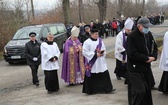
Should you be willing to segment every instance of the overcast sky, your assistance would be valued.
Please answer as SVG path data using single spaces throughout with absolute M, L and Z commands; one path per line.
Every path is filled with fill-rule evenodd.
M 32 0 L 34 1 L 34 5 L 36 9 L 42 9 L 44 7 L 50 7 L 55 5 L 57 1 L 58 2 L 61 0 Z M 168 4 L 168 0 L 156 0 L 160 3 L 163 4 L 167 2 Z
M 168 4 L 168 0 L 156 0 L 159 2 L 157 3 L 166 4 L 164 3 Z
M 48 8 L 48 7 L 52 8 L 52 6 L 55 6 L 58 2 L 59 4 L 61 0 L 32 0 L 34 1 L 34 5 L 35 9 L 39 9 Z M 168 3 L 168 0 L 157 0 L 159 4 L 163 4 Z M 13 1 L 14 1 L 15 0 L 13 0 Z M 72 0 L 70 0 L 70 1 L 71 1 Z
M 32 0 L 34 1 L 34 5 L 35 9 L 41 9 L 49 7 L 55 6 L 56 3 L 59 3 L 60 0 Z

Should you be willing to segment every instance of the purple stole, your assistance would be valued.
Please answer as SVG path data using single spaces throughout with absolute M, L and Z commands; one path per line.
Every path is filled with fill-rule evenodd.
M 124 31 L 123 34 L 123 47 L 126 48 L 126 39 Z M 124 52 L 122 60 L 124 60 L 125 62 L 126 58 L 126 54 Z M 122 63 L 121 66 L 125 66 L 125 63 Z
M 91 75 L 91 69 L 97 59 L 97 57 L 93 57 L 89 62 L 87 62 L 85 67 L 86 71 L 85 73 L 87 77 L 90 77 Z M 96 48 L 95 51 L 96 54 L 97 52 L 97 51 L 101 49 L 102 45 L 102 40 L 103 39 L 99 38 L 99 43 Z

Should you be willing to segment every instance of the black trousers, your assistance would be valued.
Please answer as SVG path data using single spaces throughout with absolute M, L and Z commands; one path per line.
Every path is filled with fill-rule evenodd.
M 117 29 L 112 29 L 112 34 L 113 38 L 114 36 L 118 34 L 118 33 Z M 114 34 L 115 32 L 115 35 Z
M 31 69 L 32 76 L 32 80 L 33 84 L 37 84 L 35 83 L 39 82 L 38 77 L 37 73 L 38 75 L 38 69 L 39 65 L 29 65 Z

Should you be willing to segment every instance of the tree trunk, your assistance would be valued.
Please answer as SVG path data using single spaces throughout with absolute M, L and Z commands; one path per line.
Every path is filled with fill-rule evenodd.
M 141 15 L 144 15 L 145 11 L 144 12 L 145 8 L 145 0 L 143 0 L 142 7 Z
M 69 0 L 63 0 L 62 3 L 64 16 L 64 23 L 66 24 L 70 23 L 70 4 Z
M 33 21 L 35 19 L 34 10 L 33 0 L 31 0 L 31 3 L 32 13 Z
M 106 14 L 107 4 L 107 0 L 99 0 L 99 2 L 95 4 L 99 5 L 98 6 L 99 12 L 99 18 L 101 19 L 99 19 L 102 24 L 103 20 L 107 19 L 106 18 Z
M 123 4 L 124 0 L 118 0 L 119 5 L 118 3 L 119 7 L 119 11 L 118 14 L 120 18 L 122 14 L 123 16 Z
M 27 19 L 27 22 L 31 21 L 30 20 L 29 7 L 29 0 L 25 0 L 26 6 Z
M 83 4 L 83 0 L 79 0 L 79 4 L 78 2 L 79 8 L 79 20 L 81 23 L 84 19 L 84 11 Z

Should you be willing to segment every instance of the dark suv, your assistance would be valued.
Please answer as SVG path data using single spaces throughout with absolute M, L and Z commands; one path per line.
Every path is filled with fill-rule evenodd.
M 10 40 L 4 48 L 4 57 L 5 61 L 11 64 L 15 62 L 21 62 L 26 61 L 25 50 L 25 44 L 30 40 L 28 35 L 30 32 L 34 32 L 38 35 L 36 35 L 36 39 L 41 42 L 42 40 L 46 38 L 46 36 L 50 31 L 53 35 L 54 33 L 54 41 L 57 43 L 60 50 L 62 52 L 64 43 L 67 38 L 67 32 L 65 27 L 64 24 L 60 23 L 56 23 L 54 24 L 48 24 L 36 25 L 26 26 L 19 29 L 15 34 L 12 40 Z

